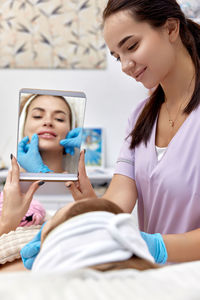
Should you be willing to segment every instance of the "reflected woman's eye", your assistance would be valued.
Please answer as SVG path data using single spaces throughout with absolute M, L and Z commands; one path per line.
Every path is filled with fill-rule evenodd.
M 41 116 L 37 115 L 32 117 L 35 119 L 39 119 L 43 117 Z
M 60 122 L 64 122 L 65 120 L 60 118 L 56 118 L 57 121 Z
M 129 50 L 129 51 L 134 49 L 138 44 L 138 42 L 135 43 L 127 49 Z

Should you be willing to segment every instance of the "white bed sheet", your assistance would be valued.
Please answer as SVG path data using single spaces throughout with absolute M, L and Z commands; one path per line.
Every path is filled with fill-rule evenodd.
M 159 269 L 148 270 L 143 272 L 130 269 L 103 273 L 89 269 L 84 269 L 64 274 L 57 274 L 49 275 L 24 272 L 10 273 L 0 273 L 0 299 L 3 300 L 37 300 L 49 300 L 53 299 L 66 300 L 106 300 L 110 299 L 119 300 L 126 299 L 149 300 L 153 300 L 157 299 L 162 300 L 200 300 L 200 261 L 169 266 Z

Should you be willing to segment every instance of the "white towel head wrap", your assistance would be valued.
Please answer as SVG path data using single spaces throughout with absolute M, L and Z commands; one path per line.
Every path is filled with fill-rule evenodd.
M 74 217 L 58 226 L 53 230 L 50 233 L 45 240 L 41 249 L 34 263 L 32 271 L 37 272 L 64 272 L 86 267 L 112 262 L 116 262 L 130 259 L 134 255 L 154 263 L 154 260 L 149 252 L 146 244 L 142 238 L 139 231 L 135 225 L 132 215 L 124 213 L 116 215 L 112 213 L 103 211 L 96 211 L 87 213 Z

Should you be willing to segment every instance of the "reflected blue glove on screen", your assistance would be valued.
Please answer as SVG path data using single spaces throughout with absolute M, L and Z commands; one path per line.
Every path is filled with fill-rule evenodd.
M 21 249 L 20 254 L 24 265 L 28 270 L 32 269 L 32 266 L 40 250 L 41 242 L 41 233 L 44 226 L 46 222 L 42 225 L 42 226 L 40 230 L 34 238 L 27 244 Z
M 73 129 L 67 134 L 66 139 L 61 140 L 60 143 L 64 148 L 66 153 L 69 153 L 70 155 L 74 155 L 75 151 L 74 147 L 75 148 L 80 148 L 81 144 L 82 136 L 82 128 L 77 128 Z
M 166 248 L 161 234 L 157 233 L 153 234 L 149 234 L 144 232 L 140 232 L 142 237 L 146 243 L 148 247 L 149 251 L 154 258 L 156 263 L 163 264 L 165 264 L 167 260 L 168 257 Z
M 51 171 L 43 162 L 39 152 L 38 145 L 39 139 L 37 134 L 33 134 L 32 138 L 30 143 L 28 143 L 29 140 L 28 136 L 25 137 L 19 142 L 18 147 L 18 161 L 21 167 L 22 167 L 28 172 L 37 173 L 41 172 L 44 173 L 51 172 Z

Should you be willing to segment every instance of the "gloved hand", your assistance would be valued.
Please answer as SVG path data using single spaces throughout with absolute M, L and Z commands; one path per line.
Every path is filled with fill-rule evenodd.
M 41 242 L 41 233 L 44 226 L 46 222 L 42 225 L 42 226 L 40 230 L 34 238 L 27 244 L 21 249 L 20 254 L 24 265 L 28 270 L 32 269 L 32 266 L 40 250 Z
M 79 148 L 80 148 L 81 144 L 82 134 L 83 129 L 81 128 L 74 128 L 76 129 L 72 129 L 67 135 L 65 139 L 60 141 L 60 143 L 64 148 L 66 153 L 69 153 L 70 155 L 74 155 L 75 151 L 74 147 Z
M 23 167 L 26 171 L 34 173 L 38 173 L 41 172 L 43 173 L 52 172 L 43 162 L 39 152 L 38 145 L 39 140 L 37 134 L 33 134 L 30 144 L 28 144 L 29 139 L 28 136 L 25 137 L 19 142 L 18 147 L 18 161 L 21 167 Z
M 161 234 L 157 233 L 153 234 L 149 234 L 144 232 L 140 232 L 142 237 L 146 243 L 148 247 L 149 251 L 154 258 L 156 263 L 163 264 L 165 264 L 167 260 L 168 256 L 166 248 Z

